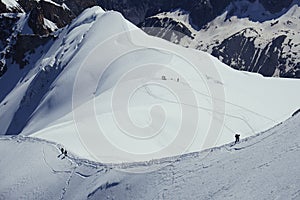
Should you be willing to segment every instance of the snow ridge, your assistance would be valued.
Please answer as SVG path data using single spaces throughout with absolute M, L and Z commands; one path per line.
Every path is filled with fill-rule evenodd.
M 261 198 L 266 199 L 282 198 L 295 199 L 300 197 L 299 189 L 297 186 L 300 180 L 298 167 L 299 163 L 300 143 L 298 131 L 299 127 L 300 116 L 296 115 L 292 118 L 263 133 L 244 140 L 232 147 L 232 143 L 200 152 L 196 152 L 174 157 L 161 159 L 150 162 L 115 164 L 102 164 L 76 158 L 71 152 L 66 159 L 56 158 L 60 151 L 61 145 L 38 139 L 18 136 L 0 138 L 0 149 L 5 151 L 1 151 L 2 162 L 0 162 L 2 180 L 0 184 L 1 197 L 7 199 L 17 199 L 25 196 L 29 198 L 82 199 L 95 199 L 104 197 L 108 199 L 177 199 L 205 199 L 209 198 L 218 199 L 230 199 L 234 198 L 251 199 Z M 22 173 L 29 165 L 31 169 L 27 174 Z M 15 156 L 21 159 L 10 159 Z M 16 167 L 21 163 L 23 168 Z M 14 193 L 9 189 L 14 187 Z M 8 158 L 11 162 L 5 162 Z

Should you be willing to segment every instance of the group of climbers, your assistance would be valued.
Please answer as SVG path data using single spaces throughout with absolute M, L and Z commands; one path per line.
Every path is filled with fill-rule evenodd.
M 58 155 L 58 159 L 59 158 L 62 156 L 63 156 L 62 159 L 64 159 L 67 155 L 67 150 L 63 148 L 59 149 L 61 150 L 61 154 Z
M 163 80 L 167 80 L 166 76 L 163 75 L 161 79 Z M 174 79 L 172 78 L 169 80 L 176 80 L 176 82 L 179 82 L 179 78 Z

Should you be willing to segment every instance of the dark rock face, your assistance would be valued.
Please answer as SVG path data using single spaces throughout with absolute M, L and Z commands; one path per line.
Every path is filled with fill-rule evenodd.
M 0 19 L 0 50 L 4 48 L 7 45 L 8 41 L 6 39 L 10 37 L 13 31 L 14 30 L 12 30 L 14 26 L 18 19 L 17 17 L 11 17 L 1 16 Z M 0 59 L 2 58 L 1 56 Z
M 45 27 L 43 18 L 45 18 L 55 23 L 59 29 L 67 25 L 77 16 L 84 10 L 89 7 L 97 5 L 97 2 L 94 0 L 89 0 L 85 1 L 79 0 L 60 0 L 52 1 L 58 3 L 57 5 L 46 1 L 42 0 L 38 2 L 34 0 L 19 0 L 18 2 L 23 9 L 26 13 L 30 13 L 29 24 L 35 34 L 42 35 L 46 35 L 53 32 L 46 27 Z M 4 12 L 8 12 L 6 7 L 0 3 L 0 9 L 1 13 Z M 64 3 L 68 8 L 61 6 Z M 15 10 L 15 12 L 22 12 L 19 10 Z M 1 10 L 2 6 L 6 9 Z
M 10 38 L 13 32 L 13 28 L 16 22 L 17 22 L 17 18 L 15 17 L 5 16 L 1 16 L 0 19 L 0 78 L 4 75 L 7 70 L 7 65 L 5 61 L 11 56 L 10 48 L 6 48 L 10 41 L 9 37 Z
M 49 2 L 43 1 L 38 2 L 30 0 L 29 2 L 25 0 L 22 0 L 19 2 L 26 12 L 30 13 L 29 21 L 29 25 L 32 29 L 35 34 L 42 35 L 46 35 L 53 32 L 46 27 L 45 28 L 44 22 L 44 18 L 48 19 L 56 24 L 58 28 L 61 28 L 69 24 L 76 16 L 76 15 L 71 12 L 71 11 L 60 6 L 55 5 Z
M 200 29 L 215 18 L 223 13 L 231 3 L 239 2 L 235 0 L 179 0 L 181 1 L 175 0 L 162 1 L 160 0 L 125 0 L 121 1 L 117 0 L 98 0 L 98 5 L 108 10 L 115 10 L 121 12 L 126 18 L 132 22 L 137 25 L 143 25 L 148 18 L 153 16 L 159 13 L 173 11 L 177 9 L 185 10 L 186 12 L 190 13 L 190 23 L 196 30 Z M 281 11 L 285 8 L 290 7 L 294 0 L 288 0 L 284 1 L 278 0 L 259 0 L 259 1 L 267 11 L 273 14 Z M 253 3 L 257 0 L 247 0 L 251 3 Z
M 136 0 L 127 0 L 123 1 L 115 0 L 98 0 L 98 4 L 104 8 L 110 10 L 115 10 L 120 12 L 128 19 L 135 24 L 143 24 L 147 18 L 162 12 L 167 12 L 172 11 L 177 9 L 181 9 L 186 11 L 190 13 L 191 20 L 191 24 L 195 29 L 199 29 L 205 25 L 223 12 L 225 8 L 230 4 L 230 0 L 225 0 L 221 1 L 217 0 L 180 0 L 182 1 L 174 0 L 163 1 L 159 0 L 142 0 L 144 1 Z
M 61 7 L 56 6 L 48 2 L 41 1 L 40 4 L 41 12 L 45 17 L 46 18 L 55 23 L 58 27 L 59 28 L 61 28 L 69 24 L 76 16 L 69 10 L 65 9 Z M 34 9 L 36 9 L 35 7 Z
M 49 40 L 53 39 L 52 30 L 45 26 L 44 19 L 45 18 L 55 23 L 58 28 L 61 28 L 69 24 L 76 16 L 72 11 L 65 8 L 59 5 L 56 5 L 46 1 L 24 0 L 19 0 L 18 2 L 24 11 L 29 15 L 27 23 L 29 27 L 32 31 L 34 35 L 30 35 L 22 34 L 18 28 L 18 22 L 21 18 L 16 14 L 7 16 L 3 14 L 0 18 L 0 62 L 1 60 L 0 69 L 0 77 L 4 75 L 7 70 L 8 65 L 11 63 L 15 63 L 19 65 L 20 69 L 24 68 L 30 63 L 25 56 L 27 54 L 32 54 L 35 50 L 37 48 L 44 45 Z M 0 4 L 0 9 L 4 6 L 6 10 L 0 10 L 3 12 L 22 12 L 15 9 L 8 11 L 4 5 Z
M 28 53 L 30 54 L 35 53 L 35 49 L 46 44 L 49 40 L 53 39 L 53 36 L 49 37 L 44 37 L 37 35 L 19 35 L 15 45 L 13 47 L 13 51 L 12 55 L 13 61 L 14 61 L 21 67 L 19 68 L 24 68 L 30 62 L 24 57 L 26 57 L 25 54 Z
M 97 1 L 95 0 L 55 0 L 55 2 L 57 2 L 59 4 L 65 3 L 70 10 L 73 14 L 74 16 L 78 16 L 81 12 L 87 8 L 92 7 L 98 5 Z
M 46 35 L 50 33 L 50 32 L 44 24 L 44 14 L 42 12 L 41 8 L 35 8 L 31 11 L 28 24 L 35 34 L 44 35 Z
M 2 1 L 0 1 L 0 12 L 2 13 L 7 12 L 7 8 L 6 8 L 5 4 L 2 3 Z
M 253 29 L 245 30 L 232 36 L 225 40 L 218 46 L 213 48 L 212 55 L 218 58 L 223 62 L 228 65 L 236 69 L 253 72 L 257 72 L 265 76 L 273 76 L 278 65 L 283 65 L 284 60 L 282 57 L 283 43 L 287 36 L 283 35 L 279 36 L 276 38 L 262 49 L 255 47 L 254 42 L 256 38 L 254 37 L 246 37 L 245 34 L 246 31 L 256 31 Z
M 184 24 L 177 22 L 171 18 L 164 18 L 163 20 L 159 20 L 159 19 L 155 17 L 150 17 L 152 18 L 147 18 L 143 23 L 139 25 L 144 31 L 151 35 L 159 37 L 172 42 L 177 43 L 185 36 L 187 36 L 192 39 L 193 39 L 193 35 L 192 33 Z M 176 34 L 176 38 L 175 40 L 175 36 Z
M 216 17 L 223 13 L 230 3 L 237 1 L 235 0 L 221 0 L 223 1 L 215 0 L 170 0 L 166 1 L 156 0 L 125 0 L 121 1 L 117 0 L 84 0 L 86 1 L 78 0 L 52 0 L 61 5 L 64 3 L 70 10 L 63 8 L 42 0 L 38 2 L 34 0 L 19 0 L 18 2 L 25 11 L 26 12 L 30 12 L 33 10 L 40 9 L 42 14 L 48 19 L 52 21 L 58 25 L 58 27 L 62 27 L 70 23 L 70 21 L 81 13 L 86 8 L 98 5 L 107 10 L 113 10 L 121 12 L 126 18 L 135 24 L 147 24 L 146 19 L 162 12 L 167 12 L 179 9 L 185 10 L 190 13 L 190 22 L 193 27 L 199 30 L 200 29 Z M 293 0 L 288 0 L 284 1 L 278 0 L 258 0 L 264 6 L 266 10 L 272 13 L 280 12 L 282 9 L 290 6 Z M 0 2 L 0 11 L 2 12 L 7 11 L 5 5 Z M 255 0 L 247 0 L 250 2 L 255 2 Z

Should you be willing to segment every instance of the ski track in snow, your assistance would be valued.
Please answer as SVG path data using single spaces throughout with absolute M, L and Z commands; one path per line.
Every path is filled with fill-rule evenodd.
M 298 132 L 299 128 L 300 114 L 262 133 L 243 139 L 235 145 L 231 143 L 203 151 L 145 162 L 116 164 L 102 164 L 74 157 L 71 152 L 64 160 L 57 157 L 61 145 L 35 138 L 29 138 L 20 136 L 6 137 L 0 137 L 0 146 L 6 147 L 6 153 L 1 155 L 0 166 L 2 170 L 0 176 L 7 180 L 6 177 L 10 175 L 12 170 L 15 175 L 6 187 L 14 188 L 14 197 L 19 197 L 29 193 L 30 188 L 22 186 L 30 179 L 35 178 L 30 182 L 33 188 L 36 181 L 41 185 L 32 195 L 39 194 L 45 187 L 49 188 L 41 194 L 50 197 L 55 193 L 61 194 L 58 199 L 96 199 L 100 198 L 115 199 L 195 199 L 258 199 L 271 199 L 278 198 L 297 199 L 299 195 L 298 185 L 300 180 L 299 173 L 299 162 L 297 158 L 300 156 L 300 138 Z M 17 158 L 25 156 L 25 165 L 30 165 L 35 173 L 43 173 L 37 176 L 20 173 L 22 167 L 12 169 L 5 166 L 13 164 L 18 165 L 18 159 L 11 160 L 11 156 Z M 59 166 L 63 163 L 69 163 L 68 170 L 56 169 L 52 166 Z M 65 174 L 64 178 L 55 181 L 50 177 Z M 2 197 L 9 200 L 12 193 L 2 193 Z M 51 184 L 57 184 L 62 186 L 59 191 L 59 187 L 52 188 Z M 150 170 L 137 173 L 141 168 Z M 4 185 L 0 183 L 0 191 L 3 191 Z M 41 168 L 40 163 L 44 163 L 45 169 Z M 22 151 L 15 151 L 16 145 Z M 38 149 L 42 153 L 33 153 Z M 33 159 L 32 154 L 38 156 Z M 12 162 L 6 162 L 8 158 Z M 156 170 L 151 170 L 153 166 Z
M 226 113 L 221 113 L 217 111 L 213 110 L 209 108 L 198 106 L 188 104 L 180 102 L 174 101 L 157 96 L 152 93 L 150 89 L 146 86 L 145 85 L 145 89 L 149 95 L 150 96 L 155 97 L 153 98 L 159 99 L 166 102 L 183 105 L 193 107 L 196 109 L 200 109 L 211 112 L 217 112 L 218 114 L 227 116 L 233 118 L 238 119 L 242 121 L 251 129 L 254 134 L 255 132 L 255 131 L 250 124 L 246 120 L 241 117 L 234 115 L 233 115 Z M 237 104 L 230 103 L 231 105 L 236 106 L 245 110 L 249 111 L 249 109 L 245 109 L 241 106 L 235 105 Z M 257 115 L 262 116 L 259 113 L 252 111 L 251 112 Z M 193 90 L 202 95 L 204 94 L 202 93 L 197 91 L 193 89 Z M 270 118 L 264 116 L 263 117 L 267 119 L 269 120 Z M 223 100 L 224 103 L 228 103 L 227 102 Z M 207 95 L 207 97 L 214 98 L 212 97 L 211 97 Z M 273 119 L 272 122 L 275 122 Z M 230 129 L 231 131 L 234 129 Z M 216 99 L 215 97 L 214 99 Z

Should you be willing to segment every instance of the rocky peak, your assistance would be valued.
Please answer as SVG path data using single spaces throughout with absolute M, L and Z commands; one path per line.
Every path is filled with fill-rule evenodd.
M 48 34 L 53 31 L 51 30 L 45 26 L 44 19 L 50 20 L 52 22 L 59 28 L 61 28 L 65 26 L 71 22 L 76 16 L 73 14 L 71 10 L 67 9 L 61 5 L 53 3 L 46 1 L 38 1 L 40 2 L 29 0 L 31 1 L 24 0 L 20 0 L 20 4 L 24 9 L 27 13 L 30 13 L 29 21 L 29 25 L 32 29 L 35 34 L 42 35 Z
M 44 19 L 45 17 L 41 8 L 42 7 L 35 7 L 37 8 L 33 8 L 31 11 L 28 23 L 30 27 L 36 35 L 37 34 L 42 35 L 46 35 L 50 33 L 49 29 L 44 25 Z

